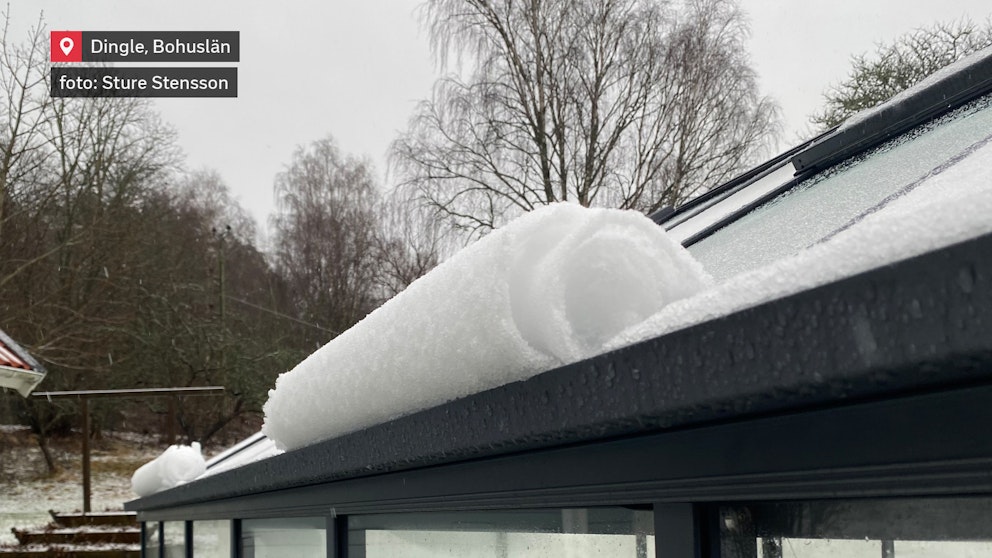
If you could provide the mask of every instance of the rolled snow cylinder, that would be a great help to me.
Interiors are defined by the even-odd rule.
[[[181,445],[172,445],[156,458],[138,468],[132,476],[132,491],[140,497],[144,497],[192,481],[205,472],[206,467],[199,442],[193,442],[191,446]]]
[[[643,214],[632,211],[584,208],[573,204],[556,204],[530,212],[460,251],[279,378],[265,405],[264,432],[282,449],[295,449],[507,383],[525,379],[540,372],[598,354],[613,336],[645,319],[673,301],[693,295],[713,282],[686,250]]]

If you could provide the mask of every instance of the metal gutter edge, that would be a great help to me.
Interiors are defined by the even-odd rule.
[[[308,446],[125,504],[126,510],[154,510],[460,462],[489,460],[499,456],[734,421],[780,413],[789,413],[992,381],[992,339],[988,335],[992,307],[992,233],[965,242],[894,263],[583,361],[337,438]]]
[[[909,96],[896,102],[887,102],[880,105],[860,121],[848,126],[842,125],[832,134],[793,157],[792,161],[798,175],[818,171],[871,148],[909,129],[960,106],[992,90],[992,49],[986,49],[976,61],[926,86]]]

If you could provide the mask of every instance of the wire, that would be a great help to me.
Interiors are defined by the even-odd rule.
[[[316,329],[329,333],[333,335],[338,335],[340,332],[333,330],[308,322],[299,319],[270,309],[257,305],[239,298],[224,294],[224,298],[234,301],[255,309],[304,325]]]

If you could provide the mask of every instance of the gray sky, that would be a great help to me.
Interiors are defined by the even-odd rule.
[[[332,133],[344,151],[371,158],[383,179],[386,150],[398,131],[403,130],[416,101],[428,96],[436,75],[426,36],[419,28],[416,9],[421,0],[174,0],[164,1],[106,0],[17,0],[10,3],[15,31],[34,23],[43,9],[48,29],[95,31],[120,30],[235,30],[241,32],[241,61],[239,65],[239,99],[160,99],[155,102],[164,118],[176,128],[190,168],[209,167],[218,170],[238,200],[264,225],[273,204],[272,185],[274,176],[288,163],[295,147]],[[807,116],[820,106],[824,89],[846,76],[850,55],[874,49],[874,43],[887,41],[916,27],[966,16],[981,22],[992,14],[992,4],[983,0],[741,0],[752,24],[751,55],[764,92],[779,101],[784,119],[782,148],[793,142],[806,123]]]

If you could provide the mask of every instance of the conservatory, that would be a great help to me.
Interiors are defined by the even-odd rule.
[[[562,344],[565,364],[527,371],[472,390],[445,392],[454,377],[437,371],[435,360],[405,385],[339,373],[341,354],[381,361],[394,345],[371,350],[328,345],[281,379],[267,405],[266,430],[224,454],[196,481],[127,503],[143,524],[143,555],[213,557],[569,557],[992,556],[992,316],[992,51],[984,51],[938,73],[906,93],[680,207],[651,216],[669,239],[688,248],[684,273],[696,286],[639,315],[642,304],[623,297],[608,299],[632,307],[618,331],[593,345]],[[425,327],[480,330],[488,343],[440,340],[457,375],[479,372],[483,352],[497,355],[491,368],[503,370],[522,348],[493,333],[504,317],[450,324],[465,308],[441,309]],[[410,298],[385,311],[390,323],[422,314]],[[378,400],[399,402],[422,390],[421,403],[382,412],[366,409]],[[643,276],[610,278],[609,285],[628,292],[655,275],[647,265]],[[551,348],[560,332],[539,320],[528,325]],[[341,411],[349,426],[326,429],[329,413]],[[598,280],[589,279],[575,291],[585,300]],[[403,363],[418,355],[436,359],[432,348],[419,347]],[[367,338],[389,338],[390,331],[372,329]],[[580,242],[566,251],[581,253],[588,245]],[[513,312],[543,315],[524,306]],[[541,232],[558,225],[543,221]]]

